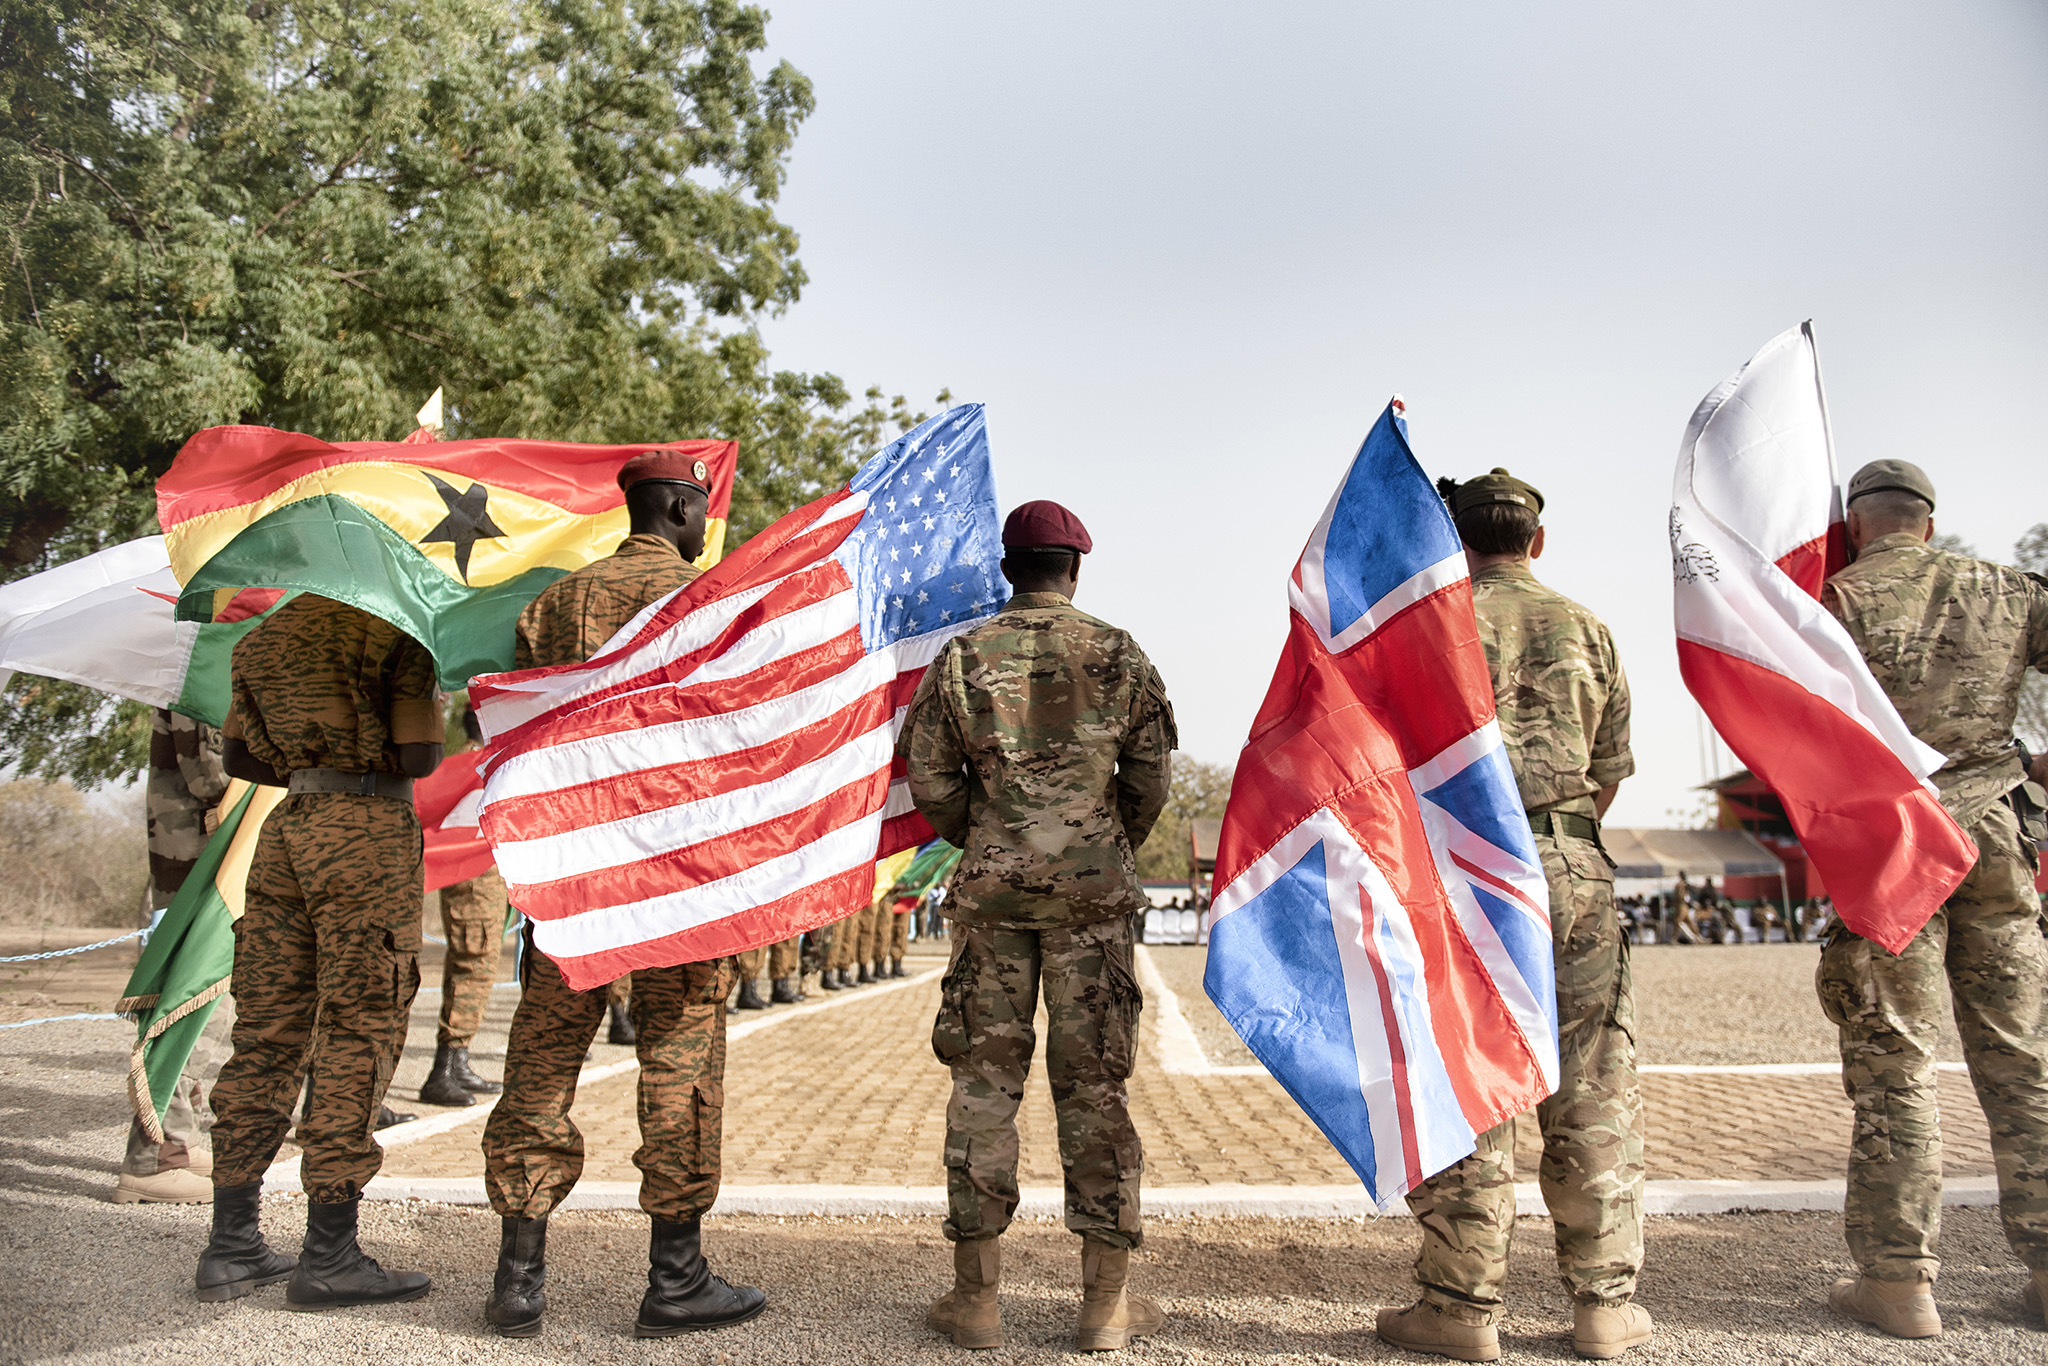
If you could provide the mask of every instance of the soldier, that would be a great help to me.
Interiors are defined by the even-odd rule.
[[[1081,1236],[1083,1295],[1076,1344],[1081,1351],[1113,1350],[1159,1329],[1163,1316],[1155,1301],[1126,1291],[1130,1252],[1140,1244],[1141,1144],[1128,1112],[1126,1082],[1133,1066],[1142,996],[1133,973],[1132,912],[1145,905],[1133,857],[1164,808],[1176,728],[1161,678],[1131,636],[1073,607],[1080,558],[1093,544],[1076,516],[1056,503],[1039,501],[1017,507],[1005,522],[1002,571],[1016,593],[1003,611],[945,645],[920,683],[899,741],[916,806],[943,839],[965,850],[948,909],[957,929],[933,1034],[934,1052],[952,1071],[945,1151],[949,1210],[943,1233],[954,1245],[955,1288],[931,1307],[926,1322],[965,1348],[1000,1346],[1000,1240],[1018,1205],[1016,1119],[1034,1048],[1033,1020],[1042,984],[1048,1011],[1046,1057],[1065,1175],[1067,1227]]]
[[[161,707],[154,710],[146,792],[147,837],[152,911],[166,909],[202,853],[209,835],[209,817],[230,781],[222,766],[220,732],[214,727]],[[152,1139],[138,1117],[133,1119],[114,1197],[116,1203],[208,1203],[213,1198],[210,1138],[213,1119],[206,1097],[228,1052],[228,1039],[235,1017],[232,997],[221,996],[194,1048],[162,1117],[162,1140]]]
[[[1900,1338],[1939,1335],[1942,1324],[1933,1298],[1942,1180],[1934,1057],[1944,974],[1976,1093],[1989,1122],[2007,1238],[2032,1275],[2023,1300],[2037,1319],[2048,1296],[2048,1048],[2039,1029],[2048,970],[2033,879],[2038,853],[2022,832],[2014,792],[2028,775],[2012,742],[2018,692],[2027,668],[2048,669],[2048,583],[2021,572],[1931,547],[1935,490],[1923,470],[1902,460],[1879,460],[1860,469],[1849,484],[1846,528],[1855,561],[1826,582],[1822,603],[1843,623],[1913,734],[1948,757],[1933,778],[1944,806],[1977,846],[1975,866],[1901,954],[1893,954],[1833,921],[1825,932],[1817,982],[1823,1009],[1838,1027],[1845,1089],[1856,1109],[1845,1212],[1846,1239],[1861,1276],[1836,1282],[1828,1299],[1838,1312]],[[2048,763],[2034,762],[2033,779],[2048,778]]]
[[[753,949],[737,956],[740,986],[734,1009],[762,1009],[771,1004],[796,1003],[807,998],[801,988],[800,953],[801,935],[770,946]],[[764,970],[768,970],[771,978],[771,996],[766,1001],[760,995],[757,982]]]
[[[715,1202],[720,1176],[726,1000],[735,979],[730,959],[635,971],[630,996],[639,1065],[641,1206],[652,1218],[648,1281],[634,1333],[648,1339],[741,1323],[761,1313],[766,1296],[752,1287],[730,1285],[710,1272],[701,1251],[700,1218]],[[489,1119],[482,1139],[488,1195],[502,1222],[501,1255],[485,1317],[499,1335],[536,1336],[545,1313],[545,1240],[548,1215],[575,1186],[583,1165],[583,1140],[570,1115],[581,1065],[607,1010],[607,990],[574,991],[530,939],[523,962],[524,988],[508,1038],[504,1094]],[[620,472],[632,532],[611,556],[569,574],[542,592],[517,620],[515,662],[520,668],[586,661],[638,612],[698,576],[692,561],[703,552],[708,495],[704,462],[669,451],[650,451],[630,459]]]
[[[470,1065],[467,1047],[480,1027],[488,1005],[502,951],[507,908],[505,883],[494,867],[476,877],[441,889],[438,894],[445,951],[435,1061],[418,1097],[425,1103],[458,1107],[474,1105],[474,1095],[499,1093],[501,1085],[477,1074]],[[481,743],[482,736],[472,708],[463,712],[464,752]]]
[[[1606,1360],[1650,1339],[1649,1313],[1631,1302],[1643,1254],[1643,1134],[1628,949],[1614,902],[1613,867],[1600,842],[1599,821],[1634,766],[1629,746],[1630,701],[1626,679],[1608,629],[1590,611],[1537,581],[1530,564],[1544,550],[1543,497],[1534,487],[1499,469],[1460,484],[1442,481],[1470,568],[1477,623],[1492,678],[1499,724],[1549,886],[1559,1026],[1560,1085],[1536,1110],[1545,1148],[1538,1179],[1554,1225],[1560,1276],[1575,1305],[1574,1345],[1580,1356]],[[1514,1217],[1513,1121],[1479,1135],[1475,1153],[1411,1191],[1408,1201],[1423,1231],[1415,1274],[1423,1292],[1413,1307],[1378,1311],[1380,1337],[1410,1350],[1474,1361],[1495,1360]]]
[[[417,1299],[430,1289],[425,1274],[386,1271],[357,1246],[357,1201],[382,1161],[372,1128],[399,1057],[418,980],[423,861],[421,828],[411,801],[411,780],[431,774],[442,754],[442,726],[433,661],[425,649],[395,627],[354,607],[307,593],[287,602],[234,647],[231,668],[233,706],[223,733],[228,773],[290,791],[264,823],[248,874],[245,913],[235,925],[233,1053],[215,1085],[214,1233],[196,1271],[199,1299],[225,1301],[289,1276],[287,1299],[296,1310]],[[313,1092],[299,1129],[308,1226],[298,1263],[269,1249],[258,1225],[261,1179],[290,1127],[292,1101],[310,1048]]]

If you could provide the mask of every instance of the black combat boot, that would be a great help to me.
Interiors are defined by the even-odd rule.
[[[738,1010],[758,1010],[766,1008],[767,1002],[760,996],[756,980],[749,977],[740,983],[737,999],[734,1008]]]
[[[454,1107],[463,1107],[475,1104],[475,1097],[460,1083],[453,1071],[454,1056],[458,1050],[446,1045],[437,1046],[433,1068],[418,1094],[423,1103]]]
[[[387,1105],[380,1104],[380,1110],[372,1128],[382,1130],[404,1123],[415,1121],[419,1116],[409,1112],[396,1112]]]
[[[733,1286],[710,1272],[700,1250],[700,1221],[670,1222],[655,1218],[651,1234],[649,1284],[635,1327],[636,1338],[658,1338],[737,1325],[758,1316],[766,1305],[764,1292],[749,1286]]]
[[[855,984],[860,985],[872,984],[875,980],[870,965],[863,961],[858,967],[858,972]]]
[[[625,1007],[616,1002],[609,1005],[609,1029],[607,1037],[608,1042],[615,1045],[632,1045],[637,1043],[637,1032]]]
[[[538,1336],[546,1306],[544,1261],[547,1215],[534,1218],[504,1217],[502,1221],[501,1249],[492,1292],[486,1308],[486,1320],[498,1335],[515,1338]]]
[[[899,957],[893,960],[893,965],[889,976],[896,979],[906,978],[908,975],[905,969],[904,960]]]
[[[203,1302],[220,1302],[241,1297],[291,1276],[297,1265],[296,1261],[269,1248],[260,1229],[260,1181],[214,1189],[211,1238],[199,1261],[195,1279],[197,1298]]]
[[[415,1272],[388,1272],[361,1250],[357,1242],[358,1200],[336,1203],[309,1202],[306,1234],[302,1245],[301,1260],[286,1289],[288,1308],[304,1312],[368,1304],[406,1302],[426,1296],[432,1283],[427,1275]]]
[[[772,1004],[791,1004],[801,1002],[806,997],[801,989],[800,978],[794,975],[790,975],[775,979],[772,985],[770,1000]]]
[[[838,970],[828,968],[821,973],[820,987],[823,991],[837,991],[842,988],[838,980]]]
[[[469,1050],[467,1046],[451,1047],[452,1058],[450,1071],[456,1082],[469,1092],[479,1094],[496,1094],[502,1091],[502,1084],[488,1080],[473,1070],[469,1060]]]

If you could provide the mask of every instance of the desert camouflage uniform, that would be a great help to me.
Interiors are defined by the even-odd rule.
[[[158,910],[168,906],[203,851],[209,836],[207,817],[227,789],[218,728],[159,707],[154,710],[146,795],[147,840],[151,875],[151,905]],[[150,1176],[176,1168],[198,1168],[202,1176],[211,1159],[212,1110],[207,1097],[227,1056],[235,1012],[231,996],[219,998],[191,1053],[162,1117],[163,1141],[152,1139],[139,1118],[132,1120],[121,1171],[134,1176]]]
[[[1048,1017],[1046,1056],[1065,1175],[1067,1227],[1086,1238],[1124,1249],[1139,1245],[1142,1148],[1128,1111],[1126,1083],[1134,1062],[1142,995],[1133,974],[1132,914],[1146,905],[1135,874],[1134,854],[1164,808],[1176,726],[1159,674],[1129,635],[1077,610],[1059,593],[1014,596],[1004,611],[946,645],[921,682],[899,741],[915,803],[941,837],[965,850],[948,910],[957,927],[933,1035],[934,1052],[953,1071],[945,1153],[950,1203],[944,1234],[953,1241],[995,1238],[1005,1231],[1018,1204],[1016,1118],[1034,1047],[1033,1015],[1042,985]]]
[[[318,1017],[319,1047],[313,1051],[311,1095],[299,1129],[304,1190],[317,1203],[354,1200],[382,1164],[372,1127],[401,1050],[418,978],[423,862],[420,824],[409,800],[333,793],[288,795],[265,821],[248,876],[245,913],[236,924],[234,1051],[215,1086],[216,1187],[259,1181],[285,1137]],[[423,647],[391,625],[347,605],[309,594],[294,598],[235,646],[232,664],[233,708],[224,731],[281,776],[314,767],[398,775],[398,745],[443,741],[433,661]]]
[[[2027,668],[2048,669],[2048,586],[2017,571],[1934,549],[1908,533],[1875,538],[1825,586],[1823,601],[1849,631],[1914,735],[1949,758],[1934,778],[1944,804],[1980,851],[1974,868],[1901,955],[1895,955],[1835,924],[1829,929],[1816,979],[1823,1008],[1839,1029],[1845,1090],[1856,1108],[1845,1214],[1847,1241],[1861,1272],[1877,1280],[1931,1280],[1936,1276],[1942,1166],[1934,1054],[1944,972],[1975,1089],[1989,1122],[2006,1236],[2030,1270],[2048,1269],[2048,1049],[2041,1027],[2048,967],[2033,876],[2037,855],[2006,799],[2024,775],[2011,740],[2019,687]]]
[[[502,876],[493,867],[474,878],[441,889],[438,894],[442,932],[446,940],[437,1046],[466,1048],[480,1027],[487,1008],[503,949],[508,896]]]
[[[1643,1255],[1643,1131],[1627,942],[1614,903],[1612,866],[1596,839],[1594,794],[1632,774],[1629,689],[1611,635],[1591,612],[1540,583],[1525,565],[1495,565],[1473,575],[1474,607],[1494,686],[1498,718],[1522,799],[1532,819],[1549,890],[1555,954],[1560,1056],[1560,1089],[1536,1108],[1545,1148],[1538,1179],[1554,1224],[1559,1268],[1566,1289],[1578,1303],[1618,1305],[1632,1298]],[[1470,1321],[1494,1321],[1500,1312],[1515,1213],[1513,1121],[1481,1134],[1475,1154],[1425,1182],[1408,1198],[1424,1232],[1416,1273],[1426,1298]]]
[[[739,978],[743,980],[757,980],[766,969],[772,981],[799,974],[801,935],[775,944],[750,950],[738,956],[737,962]]]
[[[642,1173],[640,1206],[659,1220],[688,1221],[702,1216],[715,1201],[720,1176],[726,1000],[735,979],[732,959],[632,972],[629,1010],[638,1034],[640,1147],[633,1158]],[[580,1070],[612,993],[606,989],[573,990],[529,938],[523,971],[523,991],[509,1033],[502,1093],[482,1136],[488,1197],[498,1215],[531,1218],[547,1214],[572,1190],[581,1173],[584,1141],[570,1116]],[[514,662],[520,668],[586,661],[640,610],[698,576],[672,543],[652,535],[629,536],[613,555],[569,574],[545,590],[519,617]]]

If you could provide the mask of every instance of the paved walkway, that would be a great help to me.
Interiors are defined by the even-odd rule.
[[[938,959],[914,955],[908,966],[921,980],[836,995],[813,993],[812,1006],[733,1015],[725,1124],[725,1181],[732,1186],[821,1185],[927,1187],[943,1184],[942,1147],[948,1075],[929,1053],[928,1033],[937,1005]],[[1263,1069],[1208,1064],[1192,1025],[1167,1038],[1164,980],[1184,978],[1186,961],[1157,966],[1171,954],[1196,959],[1201,950],[1152,948],[1153,972],[1140,1065],[1131,1083],[1133,1112],[1146,1145],[1148,1187],[1343,1185],[1356,1180],[1327,1141]],[[1846,1158],[1851,1113],[1837,1078],[1821,1075],[1776,1075],[1736,1069],[1645,1075],[1649,1175],[1653,1180],[1840,1181]],[[635,1075],[628,1070],[584,1087],[573,1113],[587,1140],[586,1182],[636,1182]],[[1965,1075],[1945,1071],[1940,1078],[1947,1175],[1952,1179],[1990,1175],[1988,1132]],[[393,1177],[457,1178],[481,1176],[480,1125],[469,1124],[391,1150],[384,1172]],[[1041,1060],[1020,1115],[1024,1185],[1060,1183],[1053,1112],[1042,1077]],[[1524,1179],[1534,1179],[1538,1146],[1532,1119],[1520,1122],[1517,1162]],[[595,1064],[625,1060],[631,1050],[598,1047]],[[1207,1005],[1180,995],[1183,1017]]]

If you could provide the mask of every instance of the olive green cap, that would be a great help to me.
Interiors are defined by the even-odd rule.
[[[1865,464],[1850,480],[1846,501],[1851,502],[1863,495],[1885,490],[1897,490],[1907,492],[1924,499],[1932,510],[1935,503],[1935,492],[1931,481],[1920,467],[1904,460],[1882,459]]]
[[[1493,503],[1510,503],[1529,508],[1540,515],[1545,499],[1535,487],[1511,475],[1505,468],[1496,467],[1490,473],[1457,483],[1450,497],[1453,518],[1477,507]]]

